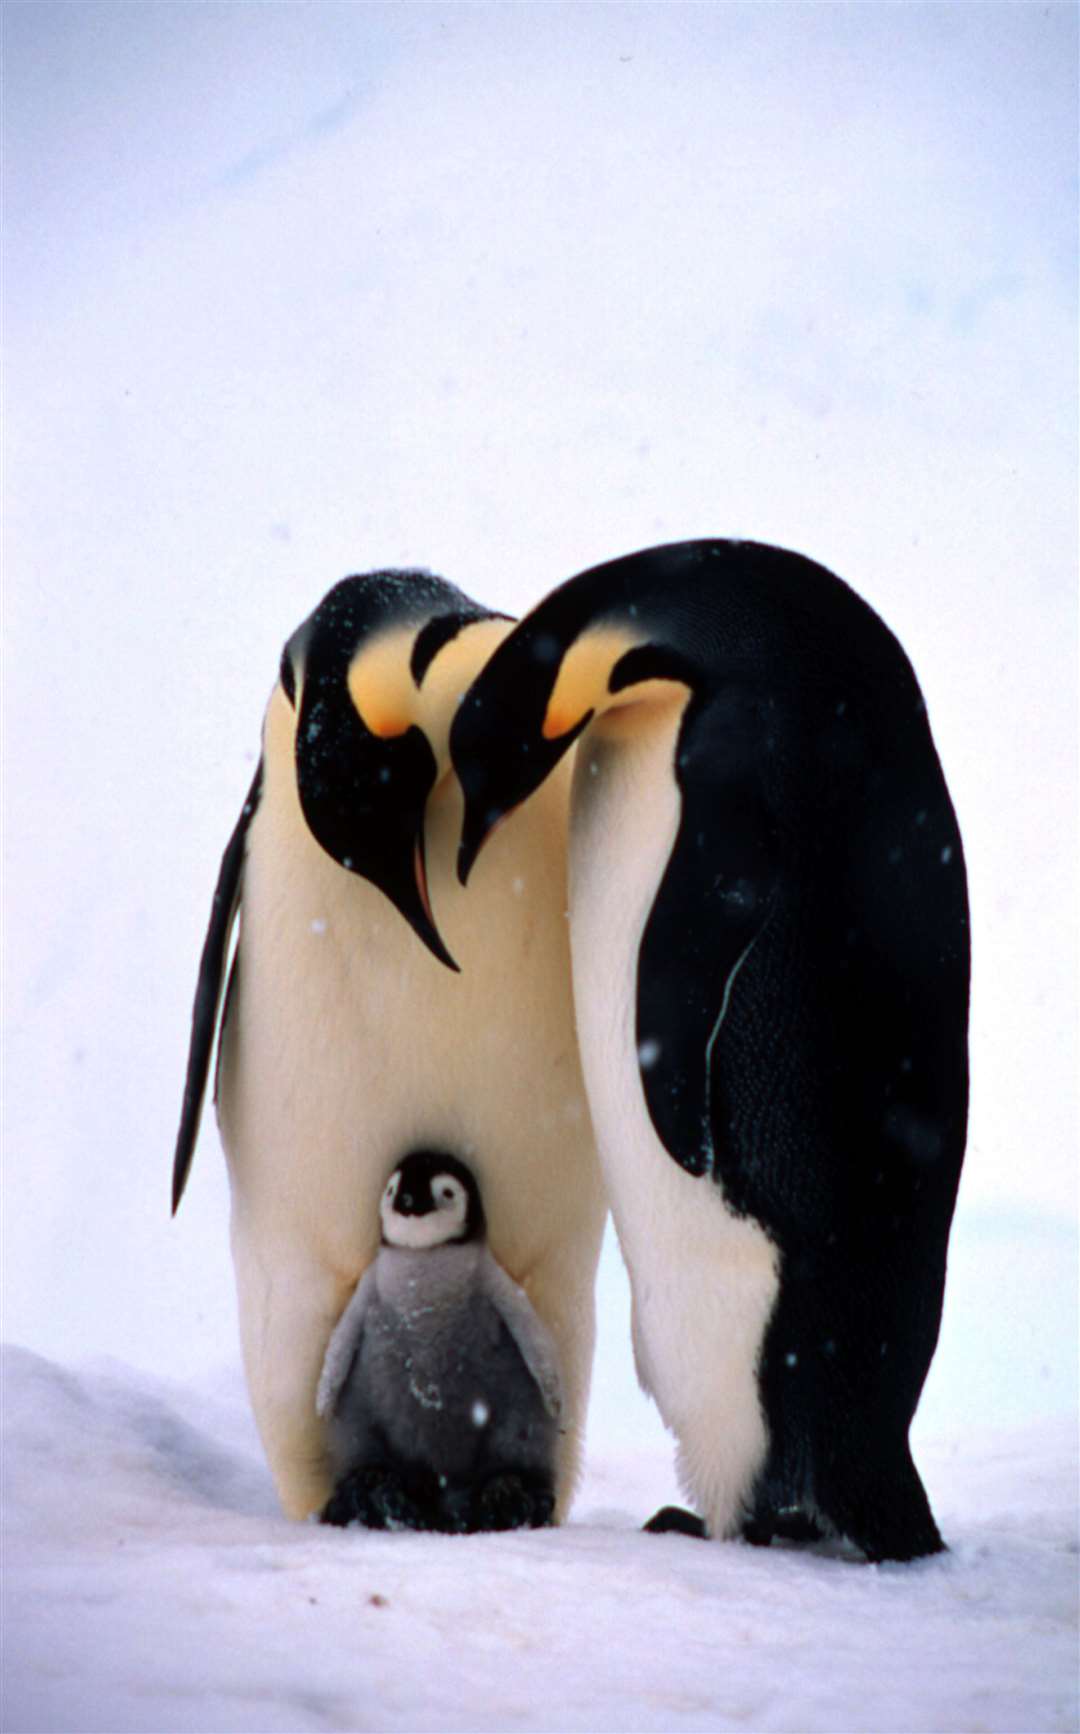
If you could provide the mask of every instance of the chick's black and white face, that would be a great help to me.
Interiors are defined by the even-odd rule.
[[[413,1249],[424,1249],[466,1239],[471,1231],[468,1193],[463,1182],[450,1173],[437,1171],[430,1175],[410,1175],[406,1167],[396,1169],[385,1188],[380,1207],[383,1237],[389,1245]]]

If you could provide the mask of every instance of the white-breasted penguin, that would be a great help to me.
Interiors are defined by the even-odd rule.
[[[317,1395],[317,1408],[326,1421],[336,1490],[322,1516],[329,1523],[458,1532],[543,1526],[553,1518],[561,1391],[556,1345],[523,1292],[494,1259],[487,1244],[483,1204],[469,1167],[440,1152],[413,1152],[393,1170],[381,1200],[382,1243],[331,1337]]]
[[[511,624],[428,573],[377,572],[341,580],[288,642],[265,716],[261,764],[223,861],[199,974],[184,1102],[174,1165],[174,1210],[189,1170],[222,1002],[216,1100],[232,1195],[231,1233],[244,1361],[254,1412],[283,1507],[296,1518],[322,1508],[333,1492],[332,1454],[314,1398],[328,1339],[379,1244],[379,1201],[390,1169],[413,1150],[447,1151],[469,1164],[483,1194],[491,1254],[526,1293],[556,1344],[564,1397],[556,1481],[556,1519],[565,1511],[576,1475],[594,1342],[594,1278],[606,1208],[580,1070],[572,1010],[565,882],[569,778],[552,786],[525,826],[493,846],[480,897],[464,894],[453,871],[463,803],[447,752],[449,724],[462,693]],[[222,992],[236,911],[240,928],[228,989]]]
[[[713,1536],[844,1536],[872,1559],[917,1557],[942,1545],[907,1439],[940,1324],[948,1236],[964,1148],[967,1104],[968,916],[961,841],[914,672],[894,636],[845,583],[807,558],[763,545],[703,540],[647,550],[582,573],[552,593],[497,648],[455,716],[450,749],[467,800],[459,869],[464,882],[493,826],[538,789],[572,743],[578,742],[571,811],[570,910],[575,1003],[585,1078],[612,1209],[630,1275],[636,1366],[678,1440],[681,1480]]]

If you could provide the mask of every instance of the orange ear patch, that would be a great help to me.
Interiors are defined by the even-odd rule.
[[[373,735],[383,739],[398,737],[406,733],[411,725],[409,717],[401,712],[400,707],[389,704],[382,706],[366,700],[363,709],[357,707],[366,726]]]
[[[387,739],[403,735],[414,723],[415,689],[410,670],[409,661],[415,636],[414,627],[380,633],[362,645],[349,667],[347,681],[352,703],[365,727],[378,738]]]
[[[605,625],[586,630],[569,648],[562,660],[542,725],[542,734],[547,741],[556,740],[573,728],[589,710],[601,711],[609,698],[608,682],[612,668],[622,655],[642,640],[626,628]]]

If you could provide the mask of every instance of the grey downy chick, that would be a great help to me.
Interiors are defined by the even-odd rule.
[[[379,1253],[360,1281],[331,1338],[318,1387],[317,1408],[326,1425],[336,1489],[320,1515],[323,1523],[464,1533],[545,1525],[552,1519],[561,1394],[554,1343],[523,1291],[498,1264],[486,1245],[484,1212],[476,1180],[464,1163],[446,1154],[421,1151],[406,1156],[389,1177],[380,1205],[382,1236]]]

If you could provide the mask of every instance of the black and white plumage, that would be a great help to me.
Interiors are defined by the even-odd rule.
[[[715,541],[651,549],[582,573],[553,592],[497,647],[454,718],[450,748],[467,801],[458,869],[464,883],[490,833],[509,834],[571,746],[576,752],[570,831],[570,921],[576,1015],[589,1100],[616,1226],[630,1275],[637,1370],[678,1439],[681,1477],[712,1536],[840,1535],[873,1559],[916,1557],[942,1544],[908,1445],[908,1431],[938,1335],[949,1231],[964,1149],[967,1105],[968,914],[962,845],[915,675],[896,638],[848,586],[814,562],[770,546]]]
[[[322,1514],[325,1522],[464,1532],[546,1524],[553,1516],[561,1386],[554,1342],[521,1289],[496,1262],[487,1243],[482,1204],[474,1177],[465,1165],[441,1153],[413,1152],[393,1171],[381,1201],[382,1243],[331,1337],[319,1385],[316,1406],[327,1427],[336,1491]]]
[[[232,1190],[231,1238],[244,1363],[254,1414],[283,1507],[294,1518],[322,1510],[334,1489],[333,1455],[314,1399],[328,1340],[379,1245],[379,1203],[388,1173],[410,1150],[447,1150],[468,1164],[483,1194],[491,1254],[523,1289],[557,1345],[564,1401],[555,1480],[557,1518],[569,1503],[578,1466],[594,1339],[593,1284],[606,1212],[574,1032],[565,905],[568,778],[552,781],[514,836],[493,844],[479,896],[464,893],[454,873],[463,802],[447,749],[450,721],[463,693],[511,624],[430,573],[376,572],[341,580],[287,642],[265,716],[260,769],[223,860],[199,975],[173,1186],[174,1209],[187,1181],[219,1021],[216,1105]],[[235,958],[225,991],[229,944],[238,918]]]

